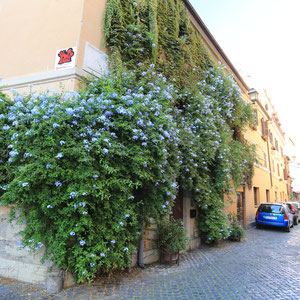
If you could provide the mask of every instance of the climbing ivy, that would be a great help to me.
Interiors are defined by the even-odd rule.
[[[166,0],[161,1],[153,0],[134,1],[120,0],[112,0],[107,2],[105,21],[105,37],[107,48],[112,55],[119,54],[122,61],[128,69],[135,69],[138,62],[143,62],[148,65],[152,63],[156,64],[155,68],[158,72],[162,72],[168,80],[176,79],[176,86],[182,88],[199,78],[199,75],[202,69],[208,69],[214,65],[207,52],[197,31],[191,26],[186,9],[182,1]],[[192,72],[195,66],[200,67],[200,71]],[[116,68],[111,71],[117,71]]]
[[[156,72],[163,74],[166,78],[176,89],[178,95],[173,102],[180,112],[176,117],[181,139],[178,143],[180,167],[177,179],[181,187],[192,191],[199,210],[199,229],[203,240],[208,243],[228,236],[226,216],[223,212],[224,206],[224,193],[230,194],[241,185],[247,184],[251,186],[255,156],[255,148],[247,143],[243,137],[243,131],[252,121],[252,111],[242,98],[240,90],[230,75],[226,75],[223,68],[215,65],[206,50],[199,34],[191,24],[187,10],[183,2],[178,0],[143,0],[137,1],[129,0],[108,0],[105,21],[105,38],[107,49],[112,57],[117,56],[119,60],[118,68],[123,67],[133,71],[138,65],[140,70],[145,70],[146,66],[152,63]],[[116,64],[110,69],[114,73],[118,71]]]

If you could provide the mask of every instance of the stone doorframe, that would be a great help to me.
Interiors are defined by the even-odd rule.
[[[200,241],[198,232],[197,227],[196,217],[191,218],[191,210],[196,210],[192,203],[192,193],[191,191],[181,190],[178,194],[178,196],[175,202],[173,210],[174,218],[177,219],[182,219],[187,233],[187,235],[191,240],[188,249],[194,249],[200,246]]]

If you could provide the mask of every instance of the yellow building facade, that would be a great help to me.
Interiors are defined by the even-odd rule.
[[[251,187],[245,186],[238,189],[237,195],[231,195],[230,199],[226,199],[227,206],[226,213],[233,213],[237,214],[240,221],[246,227],[255,220],[256,211],[259,205],[264,202],[276,202],[278,203],[288,201],[291,195],[289,167],[289,158],[283,153],[286,146],[285,135],[281,129],[279,119],[270,99],[265,90],[260,96],[256,90],[250,89],[246,100],[250,102],[254,112],[255,118],[255,123],[253,127],[246,130],[244,137],[250,144],[255,145],[256,150],[257,160],[254,166],[254,174]]]
[[[277,114],[266,92],[260,95],[254,90],[250,90],[251,101],[255,114],[255,125],[246,131],[245,137],[248,142],[256,146],[257,156],[257,161],[255,166],[252,189],[245,192],[250,197],[250,201],[246,201],[246,213],[244,216],[246,223],[253,219],[257,208],[261,202],[284,202],[288,200],[290,196],[289,183],[289,174],[286,157],[284,151],[286,145],[285,136],[280,126]]]

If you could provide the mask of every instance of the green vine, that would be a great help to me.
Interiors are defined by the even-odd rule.
[[[139,66],[140,71],[149,72],[148,65],[152,64],[156,74],[162,73],[178,90],[178,96],[173,101],[174,105],[180,109],[180,113],[176,117],[180,131],[181,139],[177,146],[180,152],[179,158],[181,166],[177,179],[181,187],[192,190],[199,210],[199,229],[203,240],[209,243],[228,236],[226,221],[226,217],[223,212],[224,204],[223,200],[225,192],[229,194],[240,186],[246,184],[250,186],[254,171],[255,149],[244,140],[243,131],[252,121],[252,108],[242,99],[240,90],[231,76],[225,75],[223,70],[214,64],[203,44],[200,35],[191,24],[186,8],[182,1],[172,0],[151,1],[153,0],[127,1],[121,1],[122,19],[123,30],[116,31],[116,24],[110,16],[111,23],[106,23],[105,30],[109,32],[110,38],[106,38],[106,44],[112,56],[117,48],[123,64],[127,69],[132,70]],[[115,1],[108,1],[108,12]]]

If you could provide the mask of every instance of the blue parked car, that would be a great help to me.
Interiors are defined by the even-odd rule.
[[[256,221],[256,228],[260,228],[265,225],[275,226],[279,227],[283,227],[288,232],[290,232],[290,228],[293,227],[293,215],[287,205],[283,204],[275,203],[262,203],[258,208],[255,219]]]

